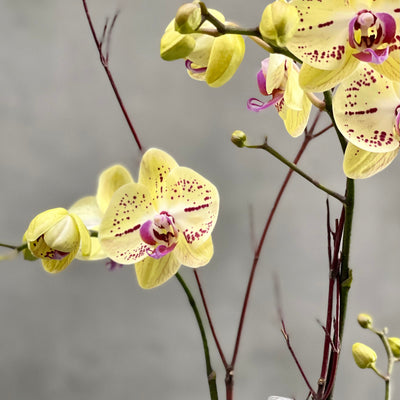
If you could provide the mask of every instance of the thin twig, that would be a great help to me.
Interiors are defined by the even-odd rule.
[[[143,149],[140,141],[127,112],[114,80],[108,65],[108,57],[109,47],[107,50],[107,46],[109,46],[110,36],[111,32],[109,30],[106,47],[107,52],[104,56],[102,49],[103,41],[105,38],[108,21],[107,20],[104,28],[101,41],[98,40],[91,18],[89,12],[87,5],[86,0],[82,0],[83,5],[89,26],[98,51],[101,63],[106,73],[108,78],[126,121],[140,151],[143,152]],[[117,13],[114,17],[111,28],[112,29],[116,19]]]

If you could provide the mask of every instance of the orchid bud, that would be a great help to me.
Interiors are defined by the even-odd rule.
[[[232,143],[234,143],[237,147],[241,148],[244,147],[247,139],[246,135],[243,131],[239,130],[235,130],[232,134],[231,139]]]
[[[195,47],[196,43],[194,38],[189,35],[184,35],[180,33],[173,30],[169,30],[164,33],[161,39],[160,48],[160,52],[161,58],[167,61],[171,61],[187,57],[192,51]]]
[[[399,358],[400,356],[400,338],[394,337],[389,337],[388,340],[392,353],[396,358]]]
[[[295,7],[284,0],[276,0],[265,8],[260,21],[259,29],[262,36],[267,42],[272,42],[280,47],[284,47],[294,34],[296,31],[299,20],[298,12]]]
[[[175,30],[183,34],[194,33],[201,23],[202,19],[201,11],[199,5],[195,3],[186,3],[179,8],[175,17]]]
[[[362,343],[354,343],[352,347],[352,353],[355,361],[359,368],[363,369],[367,368],[371,368],[375,363],[377,359],[377,356],[374,350],[368,346]]]
[[[33,219],[24,235],[23,240],[27,242],[27,246],[34,257],[41,258],[44,269],[48,272],[52,273],[59,272],[67,267],[72,261],[80,249],[83,255],[89,255],[91,248],[91,241],[89,232],[80,218],[76,215],[63,208],[54,208],[41,213]]]
[[[369,315],[364,313],[360,313],[357,318],[357,320],[359,324],[362,328],[367,329],[371,328],[373,323],[372,317]]]

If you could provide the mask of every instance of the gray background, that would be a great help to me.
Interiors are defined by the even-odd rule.
[[[157,290],[143,291],[138,286],[131,267],[109,273],[103,262],[87,263],[74,262],[65,272],[53,276],[44,272],[39,262],[29,263],[18,259],[1,263],[0,294],[0,399],[61,400],[146,399],[197,400],[208,398],[200,336],[184,294],[174,278]],[[265,53],[248,39],[246,58],[233,80],[218,90],[188,78],[182,62],[166,63],[159,58],[159,38],[181,1],[91,0],[89,4],[97,31],[101,30],[106,16],[111,16],[118,7],[122,9],[112,40],[111,69],[143,144],[165,149],[182,165],[193,168],[215,183],[221,194],[221,214],[214,233],[215,257],[200,273],[220,340],[229,359],[232,351],[240,309],[253,253],[248,207],[253,206],[255,237],[259,237],[263,224],[287,169],[266,153],[237,148],[229,142],[232,130],[245,129],[252,143],[260,143],[267,134],[271,144],[291,159],[302,140],[290,138],[273,109],[256,115],[245,108],[248,97],[258,96],[255,77]],[[125,164],[137,177],[139,154],[102,69],[79,0],[0,0],[0,74],[1,178],[0,241],[18,244],[30,220],[38,213],[49,208],[70,206],[76,199],[95,192],[99,171],[117,162]],[[283,199],[264,248],[252,294],[235,375],[235,399],[265,399],[272,393],[304,399],[307,392],[281,337],[273,292],[272,272],[279,273],[286,323],[299,357],[312,383],[317,381],[324,335],[316,320],[324,320],[327,288],[326,221],[325,196],[299,177],[294,177]],[[398,159],[385,171],[366,181],[358,182],[351,260],[355,278],[351,292],[347,326],[336,391],[336,399],[383,399],[383,383],[369,371],[360,371],[352,361],[351,343],[360,340],[375,347],[384,367],[381,343],[358,327],[355,318],[360,311],[374,314],[377,326],[389,325],[392,335],[400,336],[398,243],[400,238]],[[331,131],[312,143],[300,165],[328,186],[342,193],[345,179],[341,169],[342,156],[335,136]],[[222,10],[228,18],[250,27],[258,24],[265,1],[216,0],[208,5]],[[220,394],[224,398],[223,369],[210,337],[213,363],[219,377]],[[191,269],[181,268],[182,275],[195,288]],[[332,200],[332,213],[336,215],[340,207]],[[398,367],[393,379],[400,380]]]

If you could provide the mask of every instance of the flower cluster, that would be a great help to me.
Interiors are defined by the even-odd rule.
[[[248,102],[248,108],[253,111],[260,111],[274,104],[285,124],[287,131],[293,136],[299,136],[307,124],[312,102],[321,108],[312,92],[325,92],[329,95],[333,89],[333,116],[338,129],[348,141],[343,164],[345,174],[351,178],[364,178],[374,175],[390,164],[398,153],[400,138],[399,126],[400,116],[400,9],[397,1],[350,0],[339,2],[335,0],[294,0],[287,4],[284,0],[278,0],[265,8],[260,25],[260,30],[266,42],[283,43],[301,64],[301,69],[287,56],[273,54],[262,62],[262,67],[256,77],[261,95],[273,97],[266,103],[252,97]],[[279,22],[280,30],[267,34],[265,27],[271,27],[273,20]],[[281,15],[273,18],[274,9],[281,9],[285,7],[286,19]],[[297,10],[297,21],[292,11]]]
[[[135,183],[129,172],[122,165],[115,165],[102,172],[99,181],[96,196],[84,197],[72,205],[70,209],[56,208],[41,213],[33,219],[24,235],[24,240],[33,256],[41,259],[44,269],[51,273],[63,271],[75,258],[83,260],[96,260],[109,258],[113,264],[134,264],[139,285],[144,288],[153,288],[165,282],[175,274],[181,265],[199,267],[208,264],[213,254],[213,247],[211,233],[215,225],[219,208],[219,195],[215,186],[196,172],[188,168],[179,166],[173,158],[163,151],[156,149],[150,149],[143,155],[139,173],[139,181]]]

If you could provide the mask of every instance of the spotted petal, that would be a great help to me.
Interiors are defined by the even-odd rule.
[[[191,169],[184,167],[178,167],[171,171],[167,178],[166,186],[167,192],[159,206],[173,216],[176,226],[183,234],[189,244],[194,242],[201,243],[207,240],[211,233],[215,225],[217,219],[219,207],[219,196],[218,191],[214,185],[206,179]]]
[[[339,86],[333,98],[333,111],[337,125],[342,134],[352,143],[363,150],[374,152],[388,152],[393,151],[399,147],[399,138],[394,129],[395,123],[395,112],[396,108],[400,103],[400,95],[393,82],[385,78],[367,65],[361,63],[356,72]]]
[[[384,153],[376,153],[360,149],[351,143],[348,143],[344,158],[343,169],[347,177],[354,179],[361,179],[371,177],[384,169],[392,162],[399,152],[398,148],[392,151]]]
[[[108,206],[114,192],[120,187],[124,185],[129,183],[133,183],[134,181],[130,173],[126,168],[121,165],[114,165],[103,171],[100,176],[98,186],[96,197],[97,202],[100,210],[104,213]]]
[[[56,260],[48,258],[42,258],[42,265],[46,272],[51,273],[57,273],[62,271],[72,262],[76,255],[78,251],[78,247],[74,251],[70,252],[70,253],[60,260]]]
[[[142,184],[132,183],[123,186],[114,193],[99,229],[99,238],[101,246],[109,258],[120,264],[132,264],[139,261],[148,256],[147,252],[152,248],[142,241],[140,234],[140,228],[142,224],[148,220],[153,218],[156,212],[153,206],[149,189]]]
[[[206,265],[211,259],[213,255],[213,244],[211,235],[204,243],[199,244],[195,243],[188,244],[182,234],[179,239],[176,247],[174,250],[174,254],[181,264],[186,266],[195,268]]]
[[[161,150],[155,148],[151,148],[143,156],[140,166],[139,177],[138,182],[141,184],[146,186],[150,192],[151,197],[154,207],[157,208],[157,204],[160,199],[163,198],[166,177],[170,172],[172,170],[178,166],[177,162],[168,154]]]
[[[340,69],[344,61],[345,48],[348,38],[348,26],[349,22],[354,15],[354,10],[348,6],[347,1],[327,0],[294,0],[290,3],[297,8],[299,14],[300,20],[297,31],[287,44],[288,49],[294,54],[306,63],[316,68],[325,70]]]
[[[158,286],[164,283],[169,279],[174,276],[179,269],[181,263],[177,259],[174,254],[174,252],[172,252],[158,259],[150,257],[145,258],[144,260],[136,263],[135,267],[138,284],[144,289],[150,289]]]

